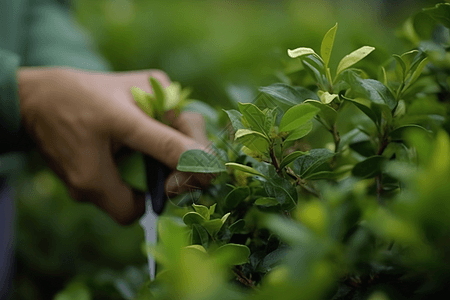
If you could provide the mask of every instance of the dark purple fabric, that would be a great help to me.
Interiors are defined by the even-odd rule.
[[[0,300],[10,299],[7,297],[11,291],[11,287],[13,276],[13,258],[14,240],[13,236],[14,230],[14,203],[12,197],[11,189],[4,178],[0,177]]]

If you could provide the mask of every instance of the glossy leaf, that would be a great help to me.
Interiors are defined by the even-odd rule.
[[[311,132],[313,128],[313,124],[312,121],[308,121],[308,122],[298,128],[291,131],[284,141],[287,142],[297,140],[304,137],[305,136]]]
[[[308,155],[308,152],[296,151],[291,153],[290,154],[283,158],[282,162],[280,164],[280,169],[284,168],[286,166],[295,160],[299,157],[303,155]]]
[[[246,222],[245,221],[244,219],[241,219],[237,221],[236,222],[229,226],[229,231],[230,229],[231,233],[236,233],[242,231],[245,227]]]
[[[347,173],[350,173],[353,168],[353,165],[344,165],[332,171],[323,171],[315,172],[310,175],[304,177],[304,179],[311,180],[329,180],[338,179],[340,178]]]
[[[389,133],[389,137],[394,141],[400,141],[404,140],[406,132],[412,130],[421,130],[427,133],[430,133],[425,128],[419,125],[411,124],[409,125],[407,125],[401,126],[393,130]]]
[[[248,166],[236,163],[227,163],[224,165],[240,171],[254,175],[265,177],[264,175],[253,168]]]
[[[269,142],[267,137],[261,133],[252,130],[246,129],[239,129],[235,134],[235,140],[242,144],[248,148],[259,153],[266,153],[268,149],[269,145]]]
[[[445,27],[450,28],[450,4],[448,3],[442,3],[438,4],[433,8],[424,9],[423,11],[429,15],[438,22],[443,24]]]
[[[244,129],[245,127],[242,123],[242,113],[236,110],[232,109],[233,110],[224,110],[227,114],[235,131],[239,130],[240,129]]]
[[[289,109],[287,112],[286,112],[281,120],[279,128],[280,131],[291,131],[303,125],[309,121],[321,110],[310,104],[299,104]]]
[[[327,72],[324,63],[321,58],[317,55],[306,55],[301,57],[301,60],[304,67],[309,74],[314,78],[315,78],[320,88],[324,90],[328,90],[329,84],[330,84],[327,79],[326,72]]]
[[[201,225],[205,220],[205,218],[200,214],[196,212],[187,212],[183,217],[183,221],[186,225],[190,226],[194,224],[199,224]]]
[[[202,245],[203,247],[207,247],[209,242],[209,238],[208,233],[205,228],[198,224],[192,224],[192,243]]]
[[[325,66],[326,67],[327,67],[329,62],[333,47],[338,24],[336,23],[325,35],[322,41],[321,46],[321,56],[324,62]]]
[[[307,100],[304,102],[312,105],[320,109],[320,111],[318,114],[319,118],[320,117],[325,121],[328,126],[328,128],[330,128],[336,123],[337,117],[337,111],[328,105],[327,105],[315,100]]]
[[[186,150],[188,151],[183,152],[178,161],[177,170],[184,172],[205,173],[218,173],[226,171],[226,169],[223,163],[219,158],[214,155],[198,149]]]
[[[337,69],[337,74],[338,76],[341,72],[355,64],[364,58],[372,52],[376,48],[368,46],[364,46],[360,48],[345,56],[340,62]]]
[[[271,127],[268,127],[271,125],[265,126],[266,121],[265,123],[266,116],[257,106],[251,103],[238,103],[239,109],[243,116],[246,120],[250,126],[251,129],[267,136],[269,136]]]
[[[389,89],[379,81],[372,79],[362,79],[356,78],[357,83],[351,86],[354,91],[359,96],[364,97],[368,99],[377,104],[384,104],[388,106],[391,110],[395,107],[397,103],[394,97]]]
[[[387,161],[386,157],[376,155],[368,158],[360,162],[355,165],[352,171],[352,174],[357,177],[365,178],[369,178],[373,177],[378,174],[381,173],[381,170],[383,163]]]
[[[249,196],[250,192],[249,188],[247,187],[240,187],[232,190],[226,197],[224,201],[227,208],[232,209],[236,207]]]
[[[336,154],[327,149],[311,149],[308,155],[304,155],[300,157],[294,161],[293,168],[294,172],[302,177],[309,176],[307,175],[313,174],[316,169],[323,164],[327,162]]]
[[[201,215],[202,215],[205,220],[209,220],[210,218],[209,208],[203,205],[198,205],[194,204],[192,205],[195,211]]]

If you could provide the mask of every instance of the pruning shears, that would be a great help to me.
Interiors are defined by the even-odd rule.
[[[164,188],[166,179],[170,173],[170,169],[162,163],[145,154],[144,158],[146,174],[147,191],[145,194],[145,215],[141,218],[140,223],[145,232],[145,236],[146,244],[156,244],[157,238],[157,218],[164,210],[166,199]],[[156,262],[150,253],[148,253],[148,259],[150,279],[153,280],[156,275]]]

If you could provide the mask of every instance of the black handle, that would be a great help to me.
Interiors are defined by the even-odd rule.
[[[148,193],[150,194],[151,198],[153,211],[158,215],[162,213],[164,209],[167,196],[166,198],[164,187],[166,179],[170,173],[170,169],[162,163],[155,159],[149,156],[145,155],[144,157],[146,173]]]

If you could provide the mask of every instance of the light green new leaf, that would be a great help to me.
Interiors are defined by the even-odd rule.
[[[178,161],[177,170],[184,172],[207,173],[218,173],[226,171],[225,167],[218,157],[214,155],[198,149],[186,150],[188,151],[183,152]]]
[[[422,72],[424,68],[428,63],[428,58],[424,58],[418,65],[416,69],[412,74],[411,76],[407,81],[403,90],[404,91],[407,89],[418,79]]]
[[[210,216],[214,214],[217,203],[214,204],[209,207],[209,214]]]
[[[321,56],[325,64],[325,67],[327,67],[329,62],[333,46],[338,25],[337,22],[325,35],[322,41],[321,46]]]
[[[299,157],[303,155],[305,155],[309,154],[308,152],[296,151],[292,153],[291,153],[285,157],[284,158],[281,163],[280,165],[280,169],[284,168],[286,166],[295,160]]]
[[[192,205],[196,212],[203,216],[206,220],[209,220],[210,218],[210,214],[209,210],[206,206],[202,205],[198,205],[194,204]]]
[[[248,166],[237,163],[227,163],[224,165],[240,171],[254,175],[260,176],[264,178],[266,177],[264,175],[253,168]]]
[[[137,87],[133,86],[131,89],[132,94],[135,101],[140,108],[149,116],[153,118],[154,116],[154,111],[151,98],[150,97],[146,92],[141,89]]]
[[[318,94],[322,103],[327,104],[331,103],[333,100],[339,97],[337,94],[330,94],[329,92],[325,91],[325,92],[320,90],[319,92],[318,90]]]
[[[235,134],[235,140],[242,144],[248,148],[259,153],[266,153],[269,146],[269,141],[267,137],[263,134],[252,130],[246,129],[239,129]]]
[[[288,48],[288,55],[292,58],[296,58],[305,55],[311,54],[315,54],[317,55],[314,50],[310,48],[301,47],[293,50],[289,50]]]
[[[187,212],[183,217],[183,221],[186,225],[191,226],[194,224],[202,224],[205,220],[205,218],[200,214],[196,212]]]
[[[309,104],[298,104],[287,111],[282,118],[280,124],[279,129],[282,133],[282,131],[291,131],[303,125],[309,121],[313,118],[318,114],[320,110],[314,106]]]
[[[165,99],[165,95],[164,90],[162,86],[158,80],[152,77],[150,77],[150,82],[153,92],[155,100],[154,101],[154,106],[157,112],[159,113],[163,113],[164,111]]]
[[[270,132],[270,128],[266,128],[269,126],[265,126],[266,121],[265,123],[266,116],[257,106],[251,103],[238,103],[239,109],[250,126],[251,129],[256,131],[267,136],[268,136]]]
[[[335,75],[338,75],[344,70],[348,68],[361,60],[372,52],[376,48],[369,46],[364,46],[360,48],[345,56],[340,62],[337,69],[337,74]]]
[[[284,141],[285,142],[293,141],[302,138],[311,132],[313,128],[313,124],[312,121],[308,121],[308,122],[296,129],[290,132],[290,133],[286,138]]]

